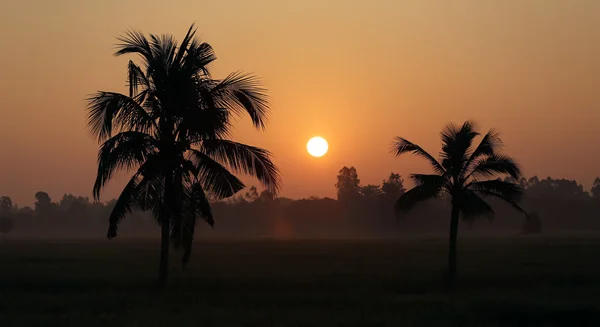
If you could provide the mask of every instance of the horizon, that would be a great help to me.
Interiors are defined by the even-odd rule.
[[[118,196],[112,198],[95,201],[92,196],[77,194],[68,191],[61,194],[54,195],[44,191],[45,190],[37,190],[39,191],[47,193],[53,201],[55,203],[59,204],[63,197],[68,195],[87,198],[90,204],[97,203],[105,205],[109,204],[112,201],[116,200]],[[259,194],[267,189],[258,185],[260,183],[255,183],[253,184],[247,184],[245,188],[231,197],[218,200],[212,203],[225,203],[236,198],[246,198],[247,191],[254,187]],[[302,200],[327,199],[338,200],[336,194],[329,196],[327,195],[323,196],[314,194],[312,195],[297,197],[289,197],[277,194],[276,199],[287,199],[295,201]],[[573,181],[577,183],[577,185],[583,186],[583,184],[576,180],[571,180],[558,177],[549,176],[543,177],[535,175],[533,176],[523,176],[526,180],[530,180],[530,178],[537,177],[540,182],[549,178],[555,181],[565,180],[569,181]],[[34,201],[25,204],[17,202],[8,194],[3,195],[12,199],[12,204],[22,208],[27,207],[33,208],[35,204],[35,194],[31,195]],[[404,187],[411,187],[415,185],[407,176],[397,172],[391,172],[394,173],[398,173],[403,180]],[[381,187],[381,181],[378,183],[362,183],[361,179],[360,187],[375,185]],[[583,192],[592,197],[591,187],[587,188],[583,187]],[[337,193],[337,188],[333,190]],[[358,176],[360,180],[360,172]],[[385,177],[381,179],[385,181]]]
[[[13,49],[0,54],[0,89],[4,116],[0,123],[0,151],[5,159],[0,170],[0,194],[10,196],[16,204],[33,203],[36,191],[44,191],[56,199],[67,193],[91,197],[96,170],[97,143],[89,135],[85,121],[85,97],[99,90],[125,92],[126,62],[133,57],[113,57],[117,37],[132,28],[148,33],[170,33],[180,41],[193,21],[203,39],[214,47],[218,58],[212,66],[215,79],[238,70],[256,74],[268,89],[272,113],[265,132],[256,132],[245,117],[235,122],[233,139],[270,150],[283,176],[282,196],[296,199],[314,196],[335,198],[335,175],[342,166],[355,166],[363,184],[378,184],[391,172],[400,173],[406,181],[409,173],[428,172],[428,167],[415,157],[393,158],[388,149],[394,136],[406,137],[436,155],[440,149],[439,131],[446,123],[472,119],[480,123],[482,133],[493,127],[501,131],[506,151],[522,165],[526,176],[574,179],[588,191],[599,172],[600,151],[586,145],[600,143],[595,124],[600,120],[600,98],[596,89],[600,82],[600,44],[592,41],[600,39],[600,2],[590,1],[544,1],[485,3],[464,0],[442,5],[435,1],[404,2],[380,1],[342,6],[340,1],[281,4],[273,0],[256,3],[235,2],[240,10],[231,10],[231,4],[197,4],[188,0],[177,3],[189,9],[182,12],[169,4],[139,5],[142,1],[89,3],[65,0],[51,4],[43,1],[5,3],[1,11],[14,13],[0,23]],[[319,134],[329,142],[329,152],[321,158],[310,157],[304,148],[308,139]],[[116,197],[123,188],[127,174],[119,173],[102,194],[102,202]],[[242,178],[247,186],[260,184],[249,178]]]

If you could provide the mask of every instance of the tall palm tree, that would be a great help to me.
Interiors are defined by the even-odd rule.
[[[101,145],[99,150],[97,176],[93,189],[94,198],[98,199],[103,188],[117,170],[132,171],[133,175],[118,198],[109,218],[108,238],[115,238],[121,220],[133,209],[151,210],[161,228],[161,254],[159,270],[159,286],[165,286],[167,281],[170,243],[183,248],[182,264],[189,260],[196,219],[202,219],[212,226],[214,221],[207,195],[219,198],[230,197],[246,186],[231,171],[255,176],[271,192],[277,193],[280,183],[279,174],[269,152],[260,148],[235,142],[229,139],[233,115],[247,113],[256,128],[264,129],[269,108],[267,94],[253,75],[234,73],[221,80],[212,79],[208,65],[216,59],[212,47],[195,37],[195,29],[193,24],[180,44],[170,35],[145,35],[136,31],[131,31],[120,37],[116,55],[137,54],[141,59],[141,65],[128,61],[128,81],[129,91],[127,95],[110,92],[97,92],[88,99],[88,126]]]
[[[521,177],[521,170],[518,164],[510,157],[501,153],[502,144],[499,133],[493,129],[483,136],[479,145],[473,148],[473,141],[479,134],[474,123],[467,120],[462,126],[450,124],[443,129],[441,133],[442,143],[441,162],[417,145],[401,137],[397,137],[394,141],[392,152],[396,157],[408,152],[421,157],[428,161],[435,174],[411,174],[411,179],[415,182],[416,186],[402,195],[396,202],[395,208],[398,213],[405,213],[411,210],[418,203],[446,194],[450,197],[452,206],[450,220],[448,275],[448,281],[450,285],[454,285],[457,272],[457,236],[459,217],[469,221],[481,216],[493,217],[494,211],[490,205],[485,201],[483,197],[495,197],[505,201],[520,212],[525,213],[519,205],[523,192],[519,185],[493,177],[508,175],[517,180]]]

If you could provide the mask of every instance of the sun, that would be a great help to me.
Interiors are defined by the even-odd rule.
[[[317,136],[310,139],[307,144],[307,150],[309,154],[315,157],[321,157],[327,153],[328,149],[328,144],[327,142],[324,138]]]

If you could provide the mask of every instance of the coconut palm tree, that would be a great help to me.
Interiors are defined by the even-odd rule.
[[[136,54],[141,58],[141,64],[128,61],[128,94],[100,91],[88,98],[88,127],[100,144],[97,175],[93,190],[94,198],[98,200],[102,189],[118,170],[132,171],[133,175],[118,198],[109,218],[108,238],[115,238],[120,221],[131,211],[137,209],[152,211],[161,229],[161,255],[159,269],[159,286],[165,286],[167,281],[170,243],[183,248],[182,264],[189,260],[196,221],[201,218],[212,226],[214,222],[208,197],[228,198],[246,187],[233,173],[242,173],[256,177],[271,192],[277,193],[281,179],[268,151],[229,140],[233,115],[248,113],[255,127],[264,129],[269,108],[267,96],[256,77],[235,72],[222,80],[212,79],[208,65],[216,59],[212,47],[195,37],[195,29],[192,25],[180,45],[172,35],[145,35],[136,31],[131,31],[120,37],[116,55]]]
[[[509,204],[520,212],[525,213],[519,205],[523,192],[518,184],[495,178],[506,174],[518,181],[521,176],[521,170],[518,164],[510,157],[501,153],[502,144],[499,133],[493,129],[483,136],[479,145],[473,148],[473,141],[479,134],[474,123],[467,121],[461,127],[451,123],[445,127],[441,133],[442,143],[441,162],[417,145],[399,136],[394,141],[392,152],[396,157],[406,153],[410,153],[426,159],[436,174],[414,174],[410,176],[416,186],[402,195],[395,204],[395,208],[398,213],[406,213],[419,203],[446,194],[451,200],[452,207],[450,221],[448,275],[448,281],[450,285],[454,285],[457,272],[457,236],[459,217],[469,221],[481,216],[487,216],[491,219],[495,213],[492,207],[485,201],[484,197],[496,197]]]

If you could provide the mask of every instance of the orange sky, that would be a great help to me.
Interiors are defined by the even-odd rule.
[[[129,58],[113,58],[114,37],[131,27],[154,33],[170,32],[181,39],[191,23],[195,21],[204,39],[216,49],[218,59],[212,69],[217,78],[239,69],[259,75],[271,92],[273,112],[266,133],[256,132],[245,118],[236,125],[235,139],[272,150],[284,176],[283,196],[300,197],[312,195],[333,196],[336,173],[342,165],[355,165],[363,183],[379,183],[391,170],[405,175],[425,169],[423,162],[407,157],[396,161],[387,152],[393,136],[405,136],[435,153],[439,152],[439,130],[447,121],[478,120],[484,128],[497,127],[503,132],[507,151],[521,162],[527,174],[576,179],[588,188],[596,175],[600,175],[600,11],[600,0],[510,0],[498,1],[462,0],[318,1],[200,1],[184,0],[160,1],[138,0],[5,0],[0,3],[0,29],[3,38],[0,59],[0,195],[10,195],[18,204],[32,204],[35,191],[44,190],[56,201],[66,192],[90,196],[95,173],[97,145],[88,135],[85,124],[84,97],[98,90],[125,92],[126,63]],[[306,141],[316,134],[328,139],[331,151],[323,158],[314,159],[305,152]],[[115,197],[123,185],[122,179],[110,184],[103,199]]]

